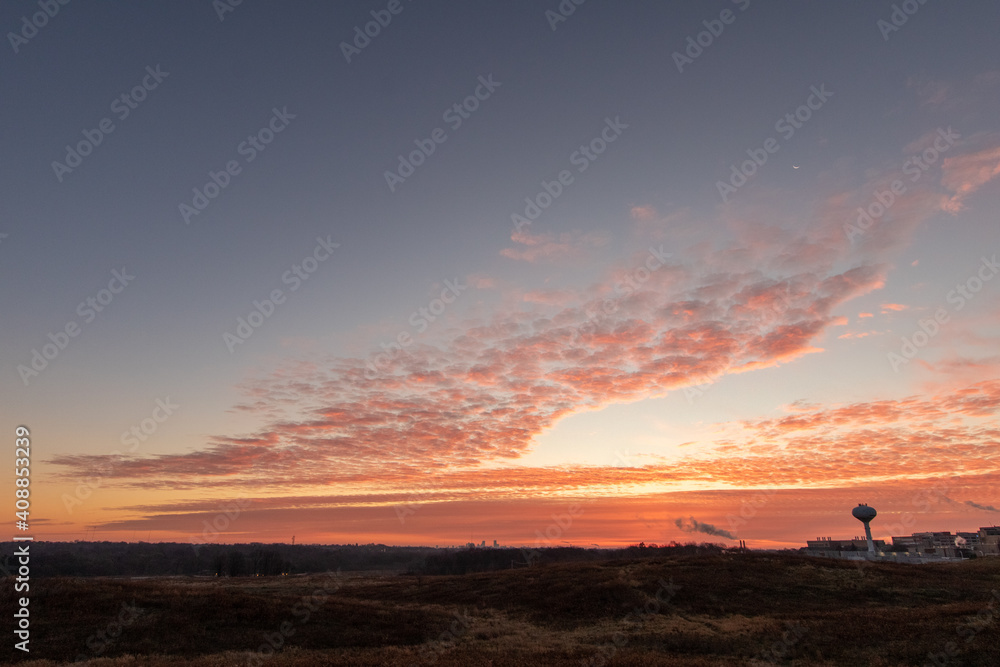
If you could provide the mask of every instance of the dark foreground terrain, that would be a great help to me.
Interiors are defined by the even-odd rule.
[[[550,564],[495,572],[442,576],[363,573],[237,578],[44,578],[31,581],[31,655],[14,654],[10,631],[2,651],[21,665],[48,667],[78,660],[91,667],[170,665],[304,667],[316,665],[636,665],[725,666],[738,665],[1000,665],[1000,559],[983,559],[939,565],[859,564],[786,555],[729,554]],[[4,581],[2,613],[9,623],[13,612],[12,581]]]

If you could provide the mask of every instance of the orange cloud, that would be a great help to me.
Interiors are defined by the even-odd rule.
[[[908,309],[909,307],[905,305],[901,304],[891,303],[881,304],[882,313],[885,314],[892,311],[903,311]]]
[[[590,250],[607,245],[611,238],[605,234],[594,232],[582,233],[578,231],[566,232],[556,235],[551,233],[535,235],[523,230],[515,230],[511,235],[511,241],[526,247],[522,248],[505,248],[500,251],[501,256],[520,261],[537,262],[579,258],[586,257]]]
[[[841,339],[856,339],[868,337],[873,336],[882,335],[886,332],[874,331],[868,331],[866,332],[851,332],[839,335],[838,338]]]
[[[804,269],[778,277],[763,274],[757,257],[730,258],[727,272],[705,271],[700,265],[666,266],[645,273],[645,281],[628,285],[618,278],[631,271],[626,267],[609,271],[605,281],[581,291],[534,295],[528,310],[521,305],[481,323],[447,335],[438,345],[419,343],[392,357],[383,374],[367,380],[361,359],[343,358],[289,365],[268,377],[247,384],[247,401],[236,409],[259,415],[263,422],[259,431],[244,437],[216,437],[202,451],[116,461],[108,476],[140,485],[177,487],[180,478],[191,484],[252,484],[264,476],[295,484],[366,483],[373,479],[408,481],[515,460],[529,451],[537,434],[576,411],[658,396],[709,377],[775,365],[817,350],[812,342],[840,320],[831,313],[847,300],[881,286],[885,269],[866,265],[826,272]],[[56,462],[78,470],[107,463],[102,456],[58,458]],[[667,480],[664,470],[650,469],[653,479]]]

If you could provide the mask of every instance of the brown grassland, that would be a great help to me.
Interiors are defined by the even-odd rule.
[[[52,667],[77,660],[88,667],[195,665],[199,667],[363,665],[513,666],[518,665],[726,666],[739,665],[925,665],[933,653],[941,665],[1000,666],[1000,558],[932,565],[866,564],[773,554],[729,554],[561,564],[456,576],[353,573],[257,578],[48,578],[31,580],[31,654],[14,651],[8,630],[4,658],[26,667]],[[14,612],[13,584],[4,581],[3,614],[9,620]],[[268,638],[281,646],[273,655],[258,652]],[[123,605],[134,605],[134,611],[123,615]]]

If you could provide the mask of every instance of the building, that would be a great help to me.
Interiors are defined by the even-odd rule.
[[[805,554],[815,556],[856,560],[890,560],[914,563],[959,560],[982,556],[1000,556],[1000,526],[980,527],[978,532],[960,532],[953,534],[947,531],[925,532],[914,533],[908,536],[893,536],[891,546],[887,546],[885,540],[872,540],[869,524],[878,515],[874,509],[865,504],[860,504],[851,511],[853,516],[865,525],[866,537],[855,536],[852,540],[834,540],[829,537],[819,537],[807,542],[807,546],[799,551]]]
[[[891,536],[891,546],[887,548],[883,540],[875,540],[876,554],[880,557],[886,557],[915,562],[914,558],[925,560],[958,559],[987,556],[1000,556],[1000,527],[981,527],[978,532],[958,532],[954,534],[946,531],[920,532],[905,536]],[[851,557],[851,552],[865,549],[865,540],[857,537],[852,540],[833,540],[829,538],[820,538],[807,542],[806,552],[815,555],[825,555],[831,557]]]
[[[978,534],[979,538],[978,543],[974,548],[974,552],[979,556],[1000,556],[1000,527],[996,526],[990,527],[980,527]]]
[[[834,540],[829,537],[824,538],[820,537],[815,540],[807,541],[807,551],[811,553],[830,555],[835,558],[841,552],[853,552],[858,551],[867,552],[868,548],[867,538],[856,537],[849,540]],[[885,540],[878,539],[873,541],[876,552],[882,552],[886,551],[886,544]]]
[[[915,533],[909,536],[892,536],[893,549],[897,551],[905,551],[912,554],[943,556],[953,558],[968,558],[974,556],[987,555],[983,549],[984,538],[988,538],[983,531],[991,529],[980,528],[980,532],[958,532],[954,535],[949,532],[929,532]],[[998,555],[995,545],[989,555]],[[994,537],[994,546],[997,541]]]
[[[956,556],[956,537],[949,532],[924,532],[920,533],[914,533],[908,536],[892,536],[894,551],[905,551],[911,554],[942,555]]]
[[[950,532],[931,532],[913,533],[912,536],[919,539],[925,548],[946,548],[955,546],[955,537]]]
[[[956,546],[964,546],[970,549],[974,549],[980,545],[980,536],[979,532],[956,532]]]

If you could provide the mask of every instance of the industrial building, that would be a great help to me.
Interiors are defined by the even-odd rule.
[[[891,546],[884,540],[872,540],[870,523],[877,515],[876,511],[867,505],[861,503],[851,513],[865,525],[866,537],[857,536],[849,540],[835,540],[830,537],[818,537],[814,540],[807,541],[807,547],[800,551],[808,555],[855,560],[895,560],[901,562],[920,563],[947,560],[958,560],[977,557],[1000,556],[1000,526],[980,527],[978,532],[960,532],[953,534],[946,531],[912,533],[907,536],[891,536]]]
[[[978,543],[974,549],[975,553],[979,556],[1000,556],[1000,527],[996,526],[990,527],[980,527],[978,535]]]
[[[812,550],[827,551],[867,551],[867,539],[862,537],[855,536],[853,539],[841,540],[834,540],[829,537],[819,537],[815,540],[807,541],[807,548]],[[876,551],[886,551],[886,544],[885,540],[878,539],[873,541],[874,546]]]

